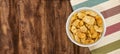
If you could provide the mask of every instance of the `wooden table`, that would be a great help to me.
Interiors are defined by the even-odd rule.
[[[88,48],[80,47],[72,43],[68,38],[66,34],[65,27],[66,21],[68,16],[72,11],[72,9],[69,1],[64,1],[66,0],[61,1],[55,0],[57,1],[50,1],[41,0],[43,1],[37,0],[0,0],[0,54],[90,54],[90,53]]]

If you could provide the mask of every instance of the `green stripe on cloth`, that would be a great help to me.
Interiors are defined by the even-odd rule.
[[[109,0],[88,0],[88,1],[81,3],[78,4],[73,6],[73,10],[77,9],[81,7],[91,7],[104,2]],[[79,1],[78,0],[78,2],[79,2]]]
[[[120,40],[119,40],[117,41],[116,41],[104,46],[91,51],[92,54],[105,54],[112,51],[120,48]],[[114,37],[113,36],[113,38],[114,38]]]

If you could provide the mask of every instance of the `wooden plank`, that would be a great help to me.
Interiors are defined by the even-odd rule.
[[[69,1],[67,0],[60,1],[58,0],[54,1],[44,0],[8,0],[10,1],[4,0],[0,0],[0,54],[90,54],[89,49],[87,48],[80,47],[72,43],[68,38],[66,34],[65,27],[66,22],[67,18],[72,11],[72,9]]]

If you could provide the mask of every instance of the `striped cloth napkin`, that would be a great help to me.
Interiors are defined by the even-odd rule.
[[[102,13],[105,18],[106,25],[107,27],[105,36],[103,38],[100,43],[94,46],[90,47],[89,48],[91,52],[91,54],[120,54],[120,0],[70,0],[73,10],[76,10],[77,8],[86,7],[90,7],[98,10]]]

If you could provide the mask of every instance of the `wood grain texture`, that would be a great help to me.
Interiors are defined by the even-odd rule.
[[[68,38],[66,34],[65,27],[66,22],[67,18],[72,11],[72,9],[69,1],[68,0],[64,1],[66,0],[61,1],[57,0],[52,1],[48,0],[49,1],[41,0],[0,0],[0,54],[90,54],[89,50],[88,48],[80,47],[72,43]]]

